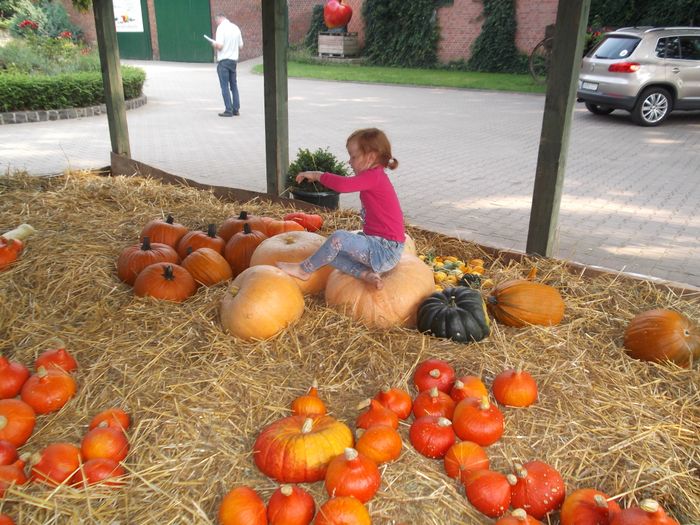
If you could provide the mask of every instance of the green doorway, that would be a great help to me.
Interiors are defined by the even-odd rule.
[[[195,62],[213,62],[213,50],[211,45],[204,39],[203,35],[212,36],[212,26],[210,6],[210,0],[154,0],[156,18],[160,59],[164,61]]]
[[[128,32],[120,31],[120,24],[117,22],[117,36],[120,58],[133,59],[152,60],[153,56],[152,52],[150,27],[148,13],[147,0],[140,0],[142,25],[143,25],[142,31],[130,31]]]

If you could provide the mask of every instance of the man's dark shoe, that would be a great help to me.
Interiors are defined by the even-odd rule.
[[[231,117],[235,114],[227,111],[224,112],[217,114],[221,117]]]
[[[233,111],[232,115],[235,116],[239,116],[240,114],[240,112],[238,111]]]

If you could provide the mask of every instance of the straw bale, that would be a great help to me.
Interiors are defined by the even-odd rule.
[[[677,309],[696,321],[700,318],[698,295],[682,296],[671,288],[609,276],[590,278],[569,271],[561,261],[525,259],[521,264],[490,257],[474,244],[410,227],[419,252],[484,258],[487,276],[496,281],[524,276],[535,264],[541,281],[559,287],[566,303],[565,319],[559,326],[516,329],[494,323],[491,337],[469,346],[426,336],[409,329],[369,330],[325,307],[321,298],[308,298],[302,319],[273,340],[251,343],[236,341],[222,331],[216,315],[226,286],[200,289],[194,297],[179,305],[138,297],[116,278],[115,263],[122,248],[137,242],[139,231],[148,220],[170,214],[190,228],[203,228],[245,211],[281,218],[285,208],[256,200],[243,204],[220,201],[207,192],[140,178],[107,178],[75,171],[56,178],[35,178],[19,172],[0,177],[0,230],[5,231],[27,221],[37,229],[20,261],[0,275],[0,352],[30,366],[51,337],[61,337],[79,362],[77,395],[58,413],[38,417],[36,431],[21,451],[34,452],[57,440],[79,444],[91,417],[105,408],[118,405],[132,414],[127,486],[122,489],[51,487],[33,484],[10,489],[0,506],[20,524],[111,523],[132,524],[215,523],[219,502],[228,490],[243,483],[257,489],[266,501],[277,486],[257,470],[251,456],[252,443],[263,426],[288,413],[291,400],[306,391],[315,378],[332,415],[353,426],[358,403],[388,384],[415,392],[411,379],[416,364],[431,356],[448,360],[460,374],[480,374],[487,385],[504,368],[523,364],[539,383],[540,401],[529,409],[505,409],[506,435],[487,450],[494,470],[510,471],[512,464],[540,458],[560,470],[570,490],[593,486],[629,504],[651,496],[659,501],[682,523],[700,523],[700,380],[697,364],[691,369],[633,361],[621,351],[625,323],[642,310],[659,307]],[[408,423],[400,426],[405,446],[399,460],[381,467],[383,486],[368,506],[374,523],[430,525],[489,522],[469,505],[460,486],[445,476],[441,462],[419,456],[408,443]],[[327,212],[323,235],[337,228],[357,229],[361,222],[353,211]],[[326,498],[321,482],[307,486],[319,506]]]

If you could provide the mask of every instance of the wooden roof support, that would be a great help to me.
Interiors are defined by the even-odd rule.
[[[93,0],[93,10],[95,21],[96,31],[103,81],[109,129],[112,149],[114,153],[130,157],[130,149],[124,93],[120,65],[120,59],[114,17],[113,0]]]
[[[569,138],[581,58],[583,50],[583,38],[585,33],[591,0],[559,0],[552,56],[549,72],[538,158],[526,248],[527,253],[540,255],[548,257],[552,255],[553,243],[557,225]]]
[[[262,0],[263,55],[264,69],[265,128],[267,193],[273,195],[279,195],[286,189],[286,175],[289,162],[288,102],[287,69],[288,23],[287,0]]]

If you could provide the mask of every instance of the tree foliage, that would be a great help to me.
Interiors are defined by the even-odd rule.
[[[590,9],[589,24],[593,26],[609,26],[613,27],[632,26],[692,26],[700,23],[700,2],[692,0],[592,0]]]

